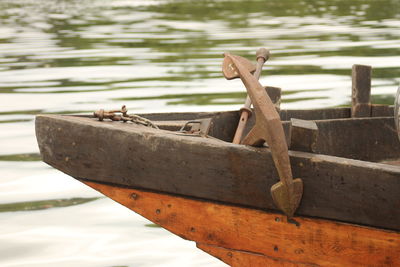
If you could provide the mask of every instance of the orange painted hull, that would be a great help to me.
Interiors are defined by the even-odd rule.
[[[294,221],[288,222],[285,216],[275,213],[199,200],[108,185],[93,182],[83,181],[89,186],[184,239],[191,240],[197,242],[197,247],[218,258],[232,266],[319,266],[400,266],[400,233],[325,220],[299,217],[295,217]]]

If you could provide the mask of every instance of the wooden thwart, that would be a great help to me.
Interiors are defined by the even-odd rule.
[[[199,247],[216,256],[232,266],[252,267],[257,266],[266,266],[265,263],[278,266],[400,266],[400,234],[398,233],[317,219],[295,217],[292,223],[286,222],[286,217],[279,214],[204,201],[157,193],[119,187],[91,182],[82,181],[86,184],[175,234],[183,238],[197,242]],[[221,255],[225,253],[232,253],[232,257]]]

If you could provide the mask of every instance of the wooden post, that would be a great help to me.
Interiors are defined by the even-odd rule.
[[[290,135],[290,150],[300,151],[314,153],[316,152],[316,147],[318,135],[318,128],[315,122],[311,121],[297,119],[291,118]]]
[[[352,117],[370,117],[371,115],[370,95],[371,89],[371,66],[361,65],[353,65],[352,70]]]

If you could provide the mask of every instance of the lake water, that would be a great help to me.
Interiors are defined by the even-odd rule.
[[[297,1],[281,0],[259,1],[160,1],[110,0],[1,0],[0,7],[0,266],[226,266],[219,261],[196,249],[194,243],[180,239],[69,177],[51,168],[40,161],[34,133],[34,115],[41,113],[90,113],[100,108],[115,109],[125,104],[132,113],[157,112],[234,110],[240,108],[245,99],[245,90],[240,81],[226,81],[221,74],[222,53],[228,51],[254,60],[256,48],[265,47],[271,50],[272,57],[266,64],[261,79],[262,84],[283,88],[282,108],[310,108],[349,105],[351,86],[350,72],[353,64],[373,65],[372,98],[374,103],[392,103],[400,80],[400,0],[332,1]]]

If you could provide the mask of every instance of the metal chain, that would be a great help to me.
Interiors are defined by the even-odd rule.
[[[120,121],[127,122],[129,121],[134,123],[139,124],[157,129],[159,129],[157,125],[156,125],[151,121],[145,118],[138,115],[132,114],[127,114],[127,110],[125,105],[124,104],[120,110],[112,110],[106,111],[103,109],[98,110],[93,113],[94,117],[99,119],[99,121],[103,121],[105,119],[109,119],[113,121]],[[119,113],[121,114],[116,114]]]

